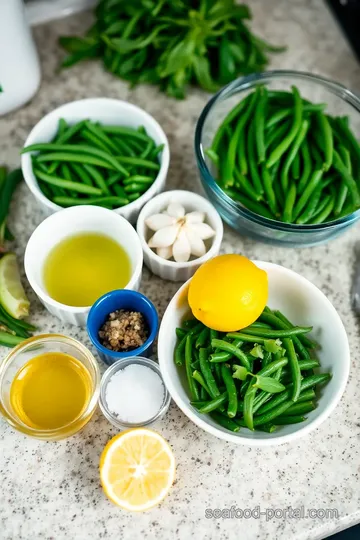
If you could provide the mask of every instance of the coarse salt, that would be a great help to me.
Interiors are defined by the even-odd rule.
[[[154,417],[160,410],[164,402],[165,390],[162,380],[154,370],[146,366],[137,364],[133,364],[125,367],[114,374],[110,379],[107,385],[105,395],[107,406],[111,413],[120,420],[129,423],[142,423]]]

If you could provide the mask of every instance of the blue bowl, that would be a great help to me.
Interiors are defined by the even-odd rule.
[[[107,293],[98,299],[91,308],[88,315],[87,324],[87,328],[88,334],[100,357],[106,364],[110,365],[122,359],[137,356],[143,356],[148,357],[152,355],[153,344],[158,332],[159,323],[157,311],[152,302],[144,295],[136,291],[124,289],[119,289]],[[109,314],[119,309],[123,309],[137,311],[143,314],[148,325],[150,332],[149,336],[145,343],[140,347],[127,352],[118,352],[109,350],[101,344],[98,337],[98,333],[101,327],[105,322]]]
[[[216,181],[216,173],[204,150],[209,147],[219,126],[225,117],[234,106],[259,84],[263,84],[270,90],[283,90],[290,89],[292,85],[296,85],[299,89],[302,96],[315,102],[325,102],[328,106],[326,111],[332,115],[348,115],[350,124],[355,134],[359,137],[360,113],[360,98],[340,84],[312,74],[293,71],[272,71],[251,75],[235,80],[224,88],[210,100],[203,110],[197,123],[195,134],[195,153],[201,181],[206,194],[225,222],[243,235],[268,243],[285,247],[299,247],[310,246],[326,242],[343,233],[355,224],[360,218],[360,209],[339,219],[319,224],[311,224],[303,225],[286,223],[266,218],[253,212],[232,199],[224,192]]]

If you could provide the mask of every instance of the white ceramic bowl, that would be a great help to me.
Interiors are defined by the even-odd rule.
[[[131,278],[125,289],[138,290],[142,273],[143,258],[141,245],[135,230],[126,219],[110,210],[95,206],[77,206],[64,209],[46,218],[35,230],[31,236],[26,247],[24,262],[25,270],[28,281],[40,300],[50,313],[56,316],[64,322],[81,326],[85,326],[90,307],[74,307],[65,305],[54,300],[47,294],[43,280],[43,271],[44,263],[49,253],[54,246],[66,237],[83,232],[94,232],[106,235],[118,242],[124,249],[130,258],[132,270]]]
[[[152,185],[141,197],[125,206],[113,210],[133,223],[134,223],[143,205],[164,189],[168,170],[170,157],[168,140],[163,130],[156,120],[142,109],[130,103],[114,99],[104,98],[92,98],[71,102],[63,105],[48,114],[37,123],[30,133],[25,143],[24,147],[37,143],[50,142],[57,132],[59,119],[64,118],[68,123],[73,124],[86,119],[110,125],[118,125],[136,128],[140,126],[144,126],[149,136],[153,138],[157,145],[164,144],[164,148],[160,156],[160,169],[157,177]],[[40,189],[32,169],[31,153],[26,153],[21,156],[22,172],[26,183],[47,216],[63,208],[47,199]]]
[[[183,190],[175,190],[162,193],[151,200],[145,205],[139,215],[137,223],[137,231],[141,242],[146,266],[155,274],[166,280],[177,281],[187,281],[203,263],[215,256],[219,253],[223,235],[223,224],[220,216],[212,204],[205,198],[197,194]],[[144,221],[153,214],[164,211],[171,202],[177,202],[184,206],[186,213],[197,210],[206,214],[205,222],[213,228],[216,234],[212,239],[208,240],[210,247],[206,254],[203,256],[185,263],[181,263],[166,260],[157,255],[148,245],[147,242],[151,234]]]
[[[344,391],[349,373],[350,360],[348,339],[342,322],[335,309],[323,293],[305,278],[286,268],[266,262],[253,261],[261,268],[267,271],[269,282],[269,297],[268,304],[271,308],[281,310],[294,324],[312,325],[314,329],[312,335],[321,343],[321,349],[318,353],[321,364],[320,372],[331,372],[333,376],[327,384],[321,387],[317,408],[307,415],[308,419],[304,423],[282,426],[274,433],[252,432],[242,427],[238,433],[230,432],[218,425],[207,415],[200,414],[189,403],[185,374],[174,363],[174,350],[176,343],[175,328],[179,326],[184,317],[190,314],[187,298],[188,282],[183,285],[172,299],[163,317],[158,340],[158,358],[164,381],[172,397],[181,410],[199,427],[220,438],[234,443],[252,446],[268,446],[292,441],[307,434],[321,424],[335,408]]]

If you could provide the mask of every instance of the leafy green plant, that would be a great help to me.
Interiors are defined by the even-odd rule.
[[[252,16],[248,6],[235,4],[235,0],[131,0],[101,0],[95,11],[96,22],[88,31],[85,37],[60,37],[60,44],[69,54],[62,63],[62,67],[69,67],[85,59],[101,58],[106,69],[115,75],[130,82],[132,86],[142,83],[156,84],[170,96],[181,99],[185,97],[188,84],[196,84],[207,91],[214,92],[240,75],[261,71],[268,65],[268,52],[282,52],[284,47],[274,47],[254,35],[244,22]]]

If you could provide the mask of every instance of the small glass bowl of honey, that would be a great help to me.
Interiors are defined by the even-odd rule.
[[[45,334],[30,338],[21,343],[10,352],[0,365],[0,411],[11,426],[22,433],[44,440],[59,440],[75,434],[90,420],[95,411],[98,402],[100,385],[100,371],[96,360],[87,348],[75,339],[58,334]]]

